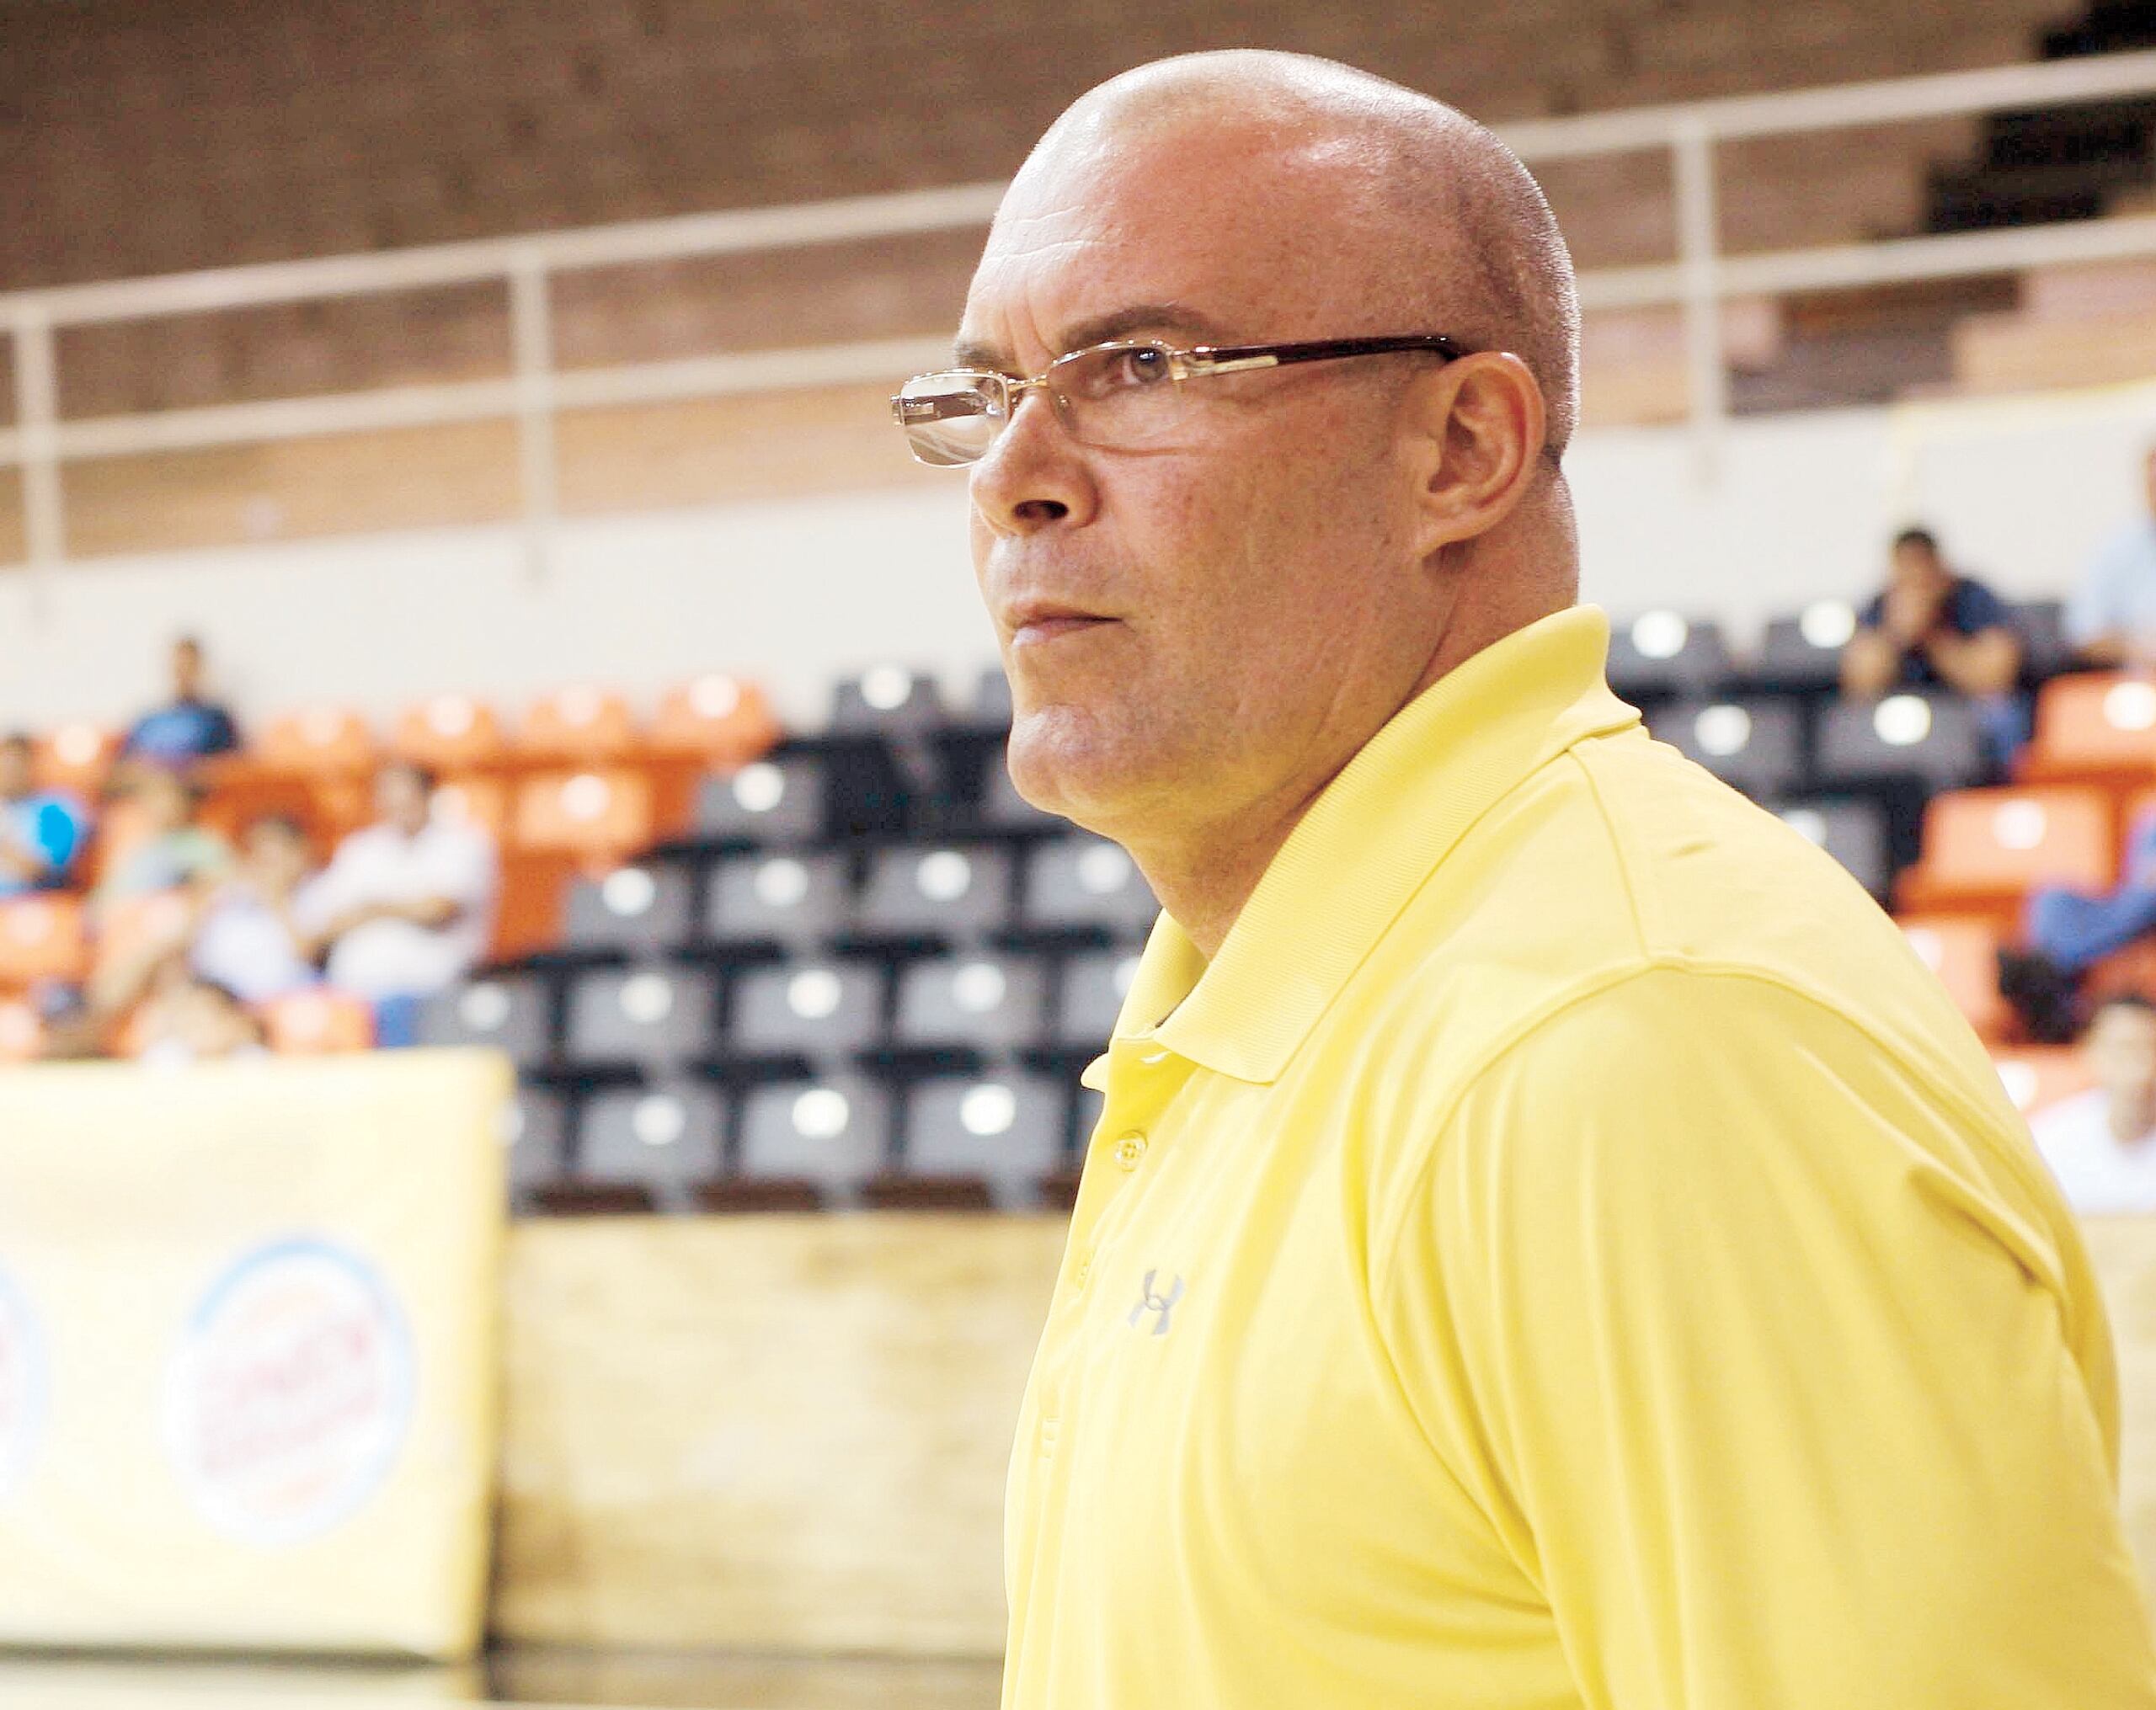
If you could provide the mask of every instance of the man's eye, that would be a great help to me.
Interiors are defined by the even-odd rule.
[[[1103,378],[1109,389],[1142,389],[1171,379],[1166,353],[1152,347],[1139,347],[1116,351],[1108,357]]]

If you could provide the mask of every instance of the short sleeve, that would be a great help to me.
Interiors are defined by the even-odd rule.
[[[2116,1510],[2109,1350],[2095,1300],[2075,1297],[2084,1270],[2052,1250],[2039,1164],[2003,1156],[1838,1015],[1762,980],[1657,969],[1575,1005],[1489,1067],[1454,1111],[1376,1281],[1379,1318],[1411,1405],[1475,1489],[1547,1599],[1584,1702],[1598,1710],[2107,1709],[2156,1705],[2156,1666],[2137,1578]]]
[[[1962,578],[1956,588],[1954,626],[1963,636],[1975,636],[1993,629],[2013,626],[2014,618],[2009,606],[1986,584],[1973,578]]]

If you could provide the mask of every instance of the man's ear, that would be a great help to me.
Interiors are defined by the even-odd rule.
[[[1524,360],[1508,352],[1470,354],[1417,379],[1406,400],[1424,554],[1486,533],[1509,515],[1541,476],[1547,423],[1546,405],[1538,381]]]

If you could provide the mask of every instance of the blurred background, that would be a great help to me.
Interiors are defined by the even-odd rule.
[[[1591,599],[1613,615],[1612,681],[1669,740],[1827,846],[1897,916],[1984,1038],[2056,1163],[2155,1123],[2156,748],[2156,5],[2068,0],[1515,0],[1506,5],[658,0],[0,0],[0,1682],[13,1703],[534,1700],[777,1707],[995,1702],[1003,1464],[1092,1113],[1077,1073],[1103,1042],[1155,905],[1127,858],[1017,799],[1000,765],[1009,703],[969,571],[963,479],[910,462],[885,402],[907,374],[942,363],[998,189],[1055,114],[1092,83],[1165,53],[1254,45],[1332,56],[1440,97],[1500,128],[1549,191],[1582,275],[1586,426],[1569,457]],[[2133,1155],[2085,1189],[2127,1374],[2129,1521],[2156,1566],[2156,1172]]]

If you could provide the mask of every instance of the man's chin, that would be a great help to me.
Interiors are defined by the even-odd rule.
[[[1031,805],[1089,828],[1104,828],[1118,822],[1122,810],[1143,794],[1145,756],[1086,708],[1066,703],[1021,711],[1015,718],[1006,757],[1017,792]]]

